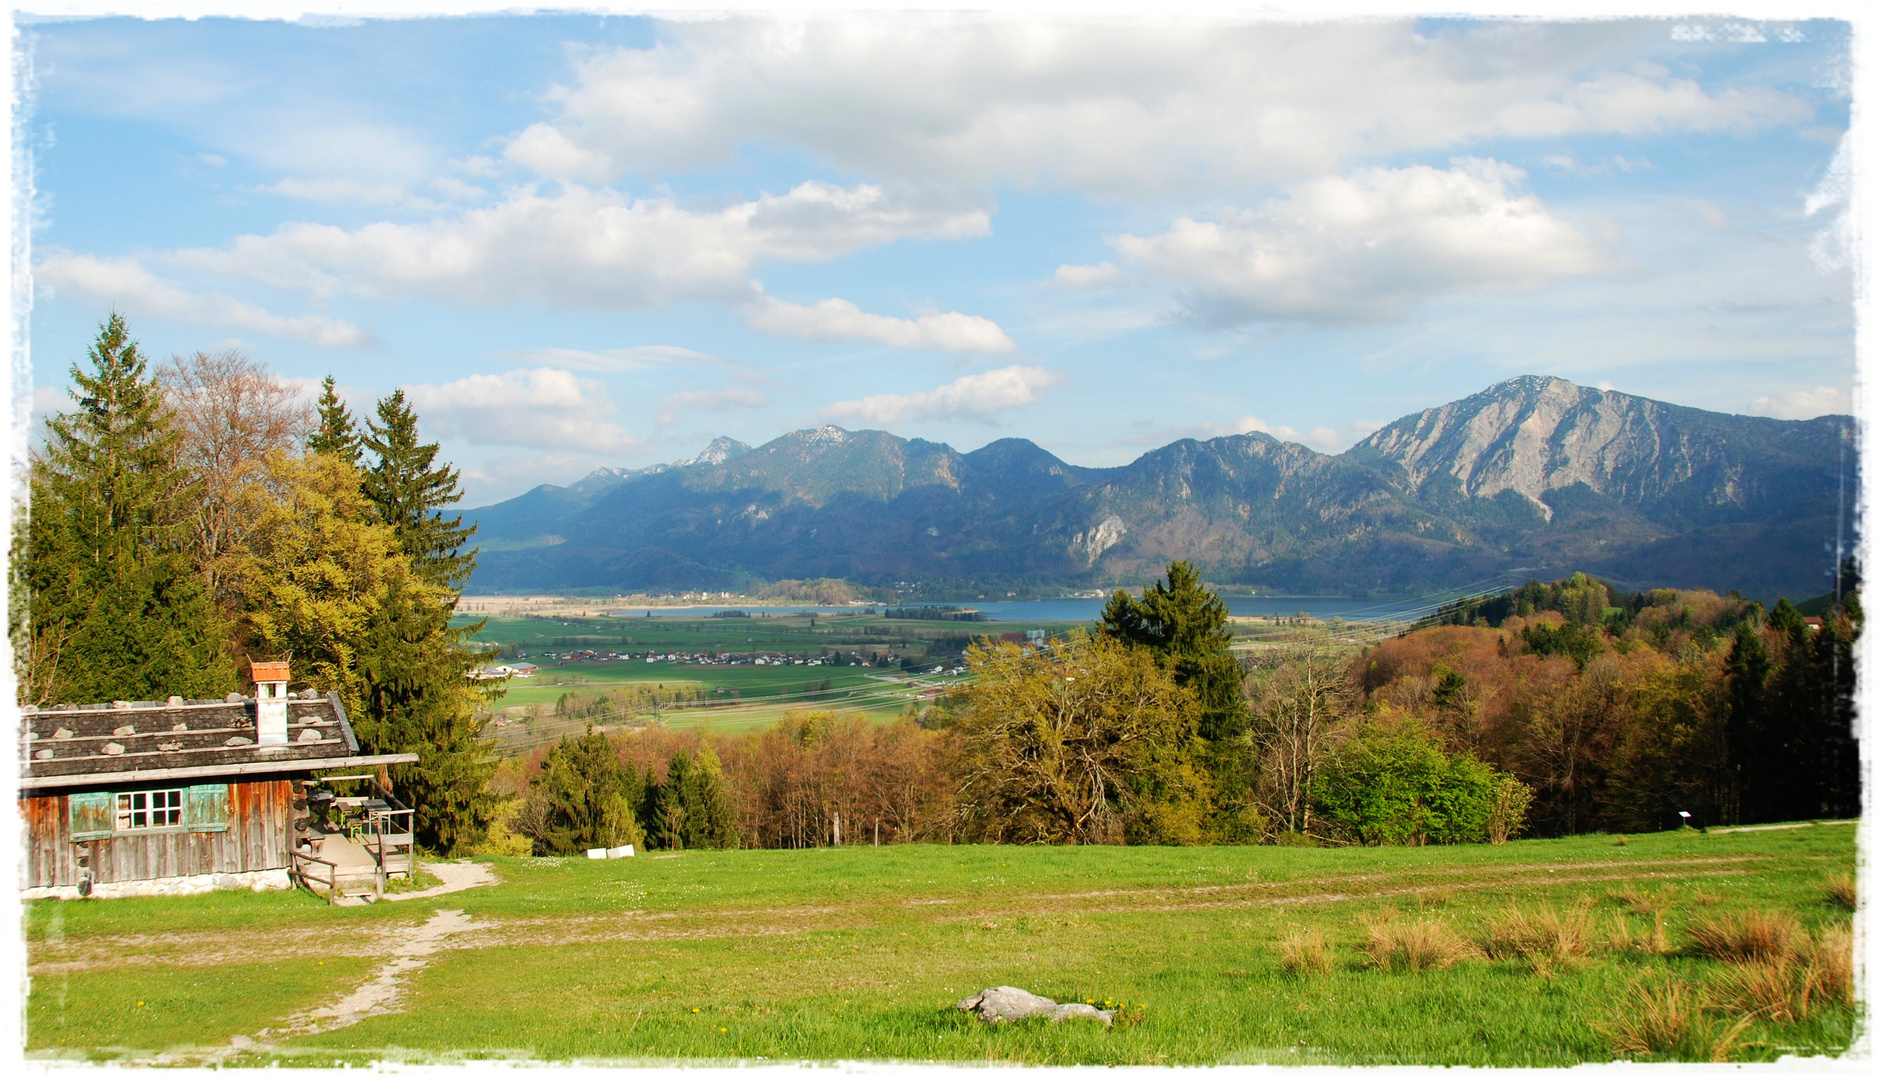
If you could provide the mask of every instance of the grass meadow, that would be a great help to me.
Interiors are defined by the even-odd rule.
[[[1063,848],[902,846],[783,851],[705,851],[626,860],[490,859],[501,884],[409,903],[333,909],[298,892],[28,904],[28,1049],[32,1056],[188,1062],[214,1050],[229,1064],[322,1064],[503,1058],[637,1062],[829,1059],[1076,1064],[1273,1063],[1551,1065],[1628,1058],[1749,1061],[1842,1052],[1855,1037],[1848,940],[1856,856],[1853,827],[1829,824],[1788,830],[1583,837],[1452,848]],[[440,909],[462,910],[472,923],[404,977],[392,1010],[341,1028],[266,1034],[360,986],[386,954]],[[957,998],[997,984],[1126,1008],[1113,1031],[1087,1021],[988,1026],[950,1008]],[[231,1052],[237,1035],[260,1042]]]

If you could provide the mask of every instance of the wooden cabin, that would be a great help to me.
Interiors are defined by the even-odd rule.
[[[309,823],[305,793],[315,772],[416,762],[416,754],[362,755],[339,697],[307,689],[290,694],[287,663],[254,663],[255,698],[232,694],[221,700],[122,701],[24,710],[20,801],[25,833],[24,898],[177,894],[224,888],[290,888]]]

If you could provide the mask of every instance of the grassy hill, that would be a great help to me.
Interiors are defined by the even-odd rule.
[[[1856,1011],[1817,987],[1804,1017],[1781,1017],[1755,985],[1775,968],[1714,958],[1727,929],[1752,916],[1785,958],[1777,982],[1799,980],[1851,918],[1832,898],[1834,881],[1855,870],[1854,829],[1841,825],[1758,831],[1581,837],[1491,846],[1363,849],[902,847],[707,852],[626,860],[491,859],[501,884],[404,904],[332,909],[302,893],[27,904],[29,1055],[190,1063],[215,1050],[230,1063],[304,1065],[486,1057],[637,1062],[833,1059],[1071,1064],[1281,1063],[1551,1065],[1610,1060],[1644,1025],[1652,1004],[1681,1003],[1682,1033],[1659,1056],[1747,1060],[1844,1051],[1853,1037]],[[305,1014],[366,984],[388,952],[442,910],[462,912],[468,924],[410,967],[386,1011],[331,1030],[308,1030]],[[1124,1003],[1130,1023],[987,1026],[950,1008],[955,999],[1004,983],[1060,999]],[[1322,970],[1286,970],[1314,934],[1326,945]],[[1415,939],[1432,944],[1426,971],[1383,946]]]

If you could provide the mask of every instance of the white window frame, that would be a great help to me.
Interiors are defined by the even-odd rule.
[[[120,833],[180,829],[184,827],[185,790],[178,788],[117,793],[115,800],[115,831]]]

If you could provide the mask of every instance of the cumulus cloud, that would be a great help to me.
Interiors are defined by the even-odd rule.
[[[1039,392],[1063,384],[1063,374],[1038,367],[1015,365],[990,371],[968,375],[930,391],[907,394],[884,394],[835,403],[822,411],[824,419],[884,424],[902,421],[961,418],[982,419],[1003,410],[1031,405],[1037,401]]]
[[[1206,437],[1259,433],[1266,434],[1282,441],[1302,444],[1323,452],[1332,453],[1340,451],[1353,440],[1345,440],[1335,428],[1321,425],[1302,432],[1288,425],[1271,425],[1256,415],[1248,414],[1226,423],[1203,423],[1200,428]]]
[[[530,188],[514,190],[497,203],[423,224],[379,222],[356,228],[293,222],[268,235],[245,235],[220,249],[191,249],[175,253],[176,261],[194,268],[323,293],[345,291],[388,299],[424,294],[461,302],[499,303],[523,300],[597,308],[648,308],[683,300],[744,301],[757,292],[748,275],[759,259],[821,260],[907,237],[953,239],[989,233],[989,213],[982,207],[904,194],[865,184],[846,187],[811,180],[788,191],[714,209],[689,209],[665,198],[635,199],[609,189],[568,186],[549,196]]]
[[[1365,169],[1346,176],[1316,179],[1251,210],[1222,212],[1215,221],[1179,218],[1166,233],[1150,237],[1124,235],[1112,241],[1124,261],[1182,290],[1190,316],[1217,325],[1269,320],[1328,322],[1398,318],[1415,303],[1438,295],[1465,292],[1534,289],[1560,277],[1598,272],[1604,264],[1601,255],[1581,232],[1546,209],[1537,198],[1514,191],[1524,172],[1493,160],[1464,159],[1445,170],[1425,166]]]
[[[1797,97],[1762,86],[1705,87],[1639,59],[1663,43],[1663,26],[1643,21],[1599,26],[1489,23],[1430,31],[1409,21],[1298,25],[906,16],[792,20],[744,18],[659,24],[656,46],[591,49],[575,59],[572,80],[549,95],[559,114],[514,136],[504,154],[546,176],[588,182],[624,174],[723,165],[754,140],[794,144],[847,171],[917,183],[1055,182],[1112,194],[1218,190],[1334,172],[1351,159],[1461,146],[1478,139],[1683,131],[1749,131],[1806,120],[1813,110]]]
[[[746,382],[739,382],[719,389],[686,391],[672,394],[661,399],[655,421],[662,427],[673,424],[682,413],[699,410],[710,411],[724,411],[743,408],[758,408],[769,404],[770,399],[761,389]]]
[[[59,252],[42,259],[35,269],[35,278],[41,285],[70,292],[112,306],[126,314],[203,325],[250,330],[327,347],[361,346],[374,340],[371,332],[347,322],[320,315],[283,316],[218,293],[193,293],[157,277],[137,261],[126,257],[105,258]]]
[[[1810,419],[1831,414],[1852,414],[1854,410],[1851,395],[1841,388],[1832,386],[1817,386],[1810,388],[1785,391],[1759,397],[1752,402],[1749,411],[1753,414],[1786,419]]]
[[[439,385],[421,384],[404,387],[423,420],[470,443],[618,453],[638,446],[638,440],[625,429],[600,419],[615,409],[603,383],[559,369],[544,367],[473,375]]]
[[[897,347],[957,351],[1005,352],[1017,346],[993,320],[954,312],[926,314],[912,320],[866,313],[851,302],[834,297],[806,307],[766,297],[755,306],[746,320],[752,328],[780,336],[816,341],[839,340],[870,340]]]

